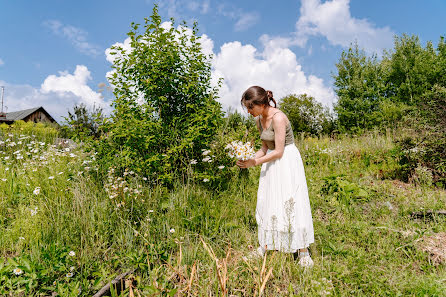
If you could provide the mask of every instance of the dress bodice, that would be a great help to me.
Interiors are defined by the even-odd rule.
[[[271,124],[264,130],[260,121],[261,117],[262,118],[261,114],[258,119],[257,119],[260,130],[260,136],[261,140],[265,141],[266,145],[267,145],[268,149],[273,150],[275,149],[275,136],[272,119]],[[286,128],[285,141],[285,145],[292,144],[294,144],[294,137],[291,125],[292,124],[288,121]],[[280,111],[276,112],[277,113]],[[274,117],[275,113],[273,116]]]

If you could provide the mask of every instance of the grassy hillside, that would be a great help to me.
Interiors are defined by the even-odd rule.
[[[304,271],[290,255],[270,251],[263,260],[246,258],[250,250],[257,247],[255,212],[257,184],[260,168],[249,169],[249,175],[235,174],[227,190],[216,191],[185,181],[176,185],[174,190],[148,185],[145,179],[129,171],[117,177],[111,168],[107,177],[98,176],[94,163],[94,154],[87,154],[80,148],[67,148],[53,145],[55,134],[49,130],[18,126],[11,129],[3,128],[0,136],[0,296],[45,296],[56,292],[61,296],[91,296],[121,272],[134,271],[127,279],[133,280],[133,288],[121,292],[122,296],[204,296],[293,296],[446,296],[446,268],[440,254],[432,248],[432,236],[440,237],[446,230],[446,218],[440,215],[421,217],[410,216],[412,212],[445,209],[446,192],[430,185],[428,172],[420,170],[410,184],[391,179],[399,165],[394,155],[393,134],[390,130],[386,135],[375,133],[354,137],[296,139],[297,144],[304,160],[313,214],[316,241],[311,250],[315,264],[312,269]]]

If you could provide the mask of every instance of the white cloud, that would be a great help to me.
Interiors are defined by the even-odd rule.
[[[224,109],[231,108],[241,110],[240,99],[244,90],[253,85],[259,85],[274,92],[274,96],[277,101],[286,95],[306,93],[325,105],[330,107],[336,99],[333,89],[325,85],[322,79],[315,76],[305,74],[294,53],[288,48],[289,40],[282,38],[270,38],[265,35],[260,38],[264,50],[259,50],[251,45],[243,45],[239,41],[229,42],[222,45],[219,52],[214,52],[214,42],[205,33],[200,37],[204,54],[213,54],[212,67],[212,82],[215,87],[220,77],[224,79],[219,95]],[[122,43],[114,43],[129,51],[131,50],[129,37]],[[114,58],[107,48],[106,53],[107,60],[113,64]],[[168,29],[172,25],[167,21],[161,25]],[[191,34],[191,30],[187,29],[186,34]]]
[[[347,47],[353,42],[357,41],[360,47],[364,48],[368,52],[374,52],[380,54],[383,49],[392,47],[394,34],[389,27],[378,28],[366,19],[358,19],[351,16],[349,4],[351,0],[333,0],[322,3],[321,0],[302,0],[302,4],[300,10],[300,17],[296,24],[296,31],[294,40],[292,42],[302,47],[304,47],[310,36],[315,36],[320,35],[326,37],[331,44]]]
[[[92,44],[87,41],[87,37],[88,33],[81,29],[70,25],[64,25],[60,22],[56,20],[50,20],[43,23],[48,28],[55,34],[63,37],[67,39],[76,49],[85,54],[91,56],[97,56],[101,53],[99,46]]]
[[[204,14],[208,13],[210,8],[210,0],[204,0],[202,3],[201,9],[201,13]]]
[[[241,13],[238,17],[238,21],[235,23],[234,28],[235,31],[242,31],[247,29],[255,25],[260,19],[260,15],[256,12],[249,12],[247,13]]]
[[[59,72],[59,76],[53,75],[48,76],[42,84],[41,87],[41,93],[46,94],[52,92],[58,93],[61,97],[74,95],[80,99],[78,100],[90,106],[94,105],[99,106],[105,106],[104,101],[101,94],[92,90],[87,84],[88,81],[92,79],[89,71],[87,67],[83,65],[77,65],[73,74],[69,74],[67,71]]]
[[[4,65],[4,61],[0,58],[0,66]]]
[[[220,52],[216,54],[213,63],[213,76],[214,84],[220,76],[224,79],[222,87],[220,91],[220,101],[225,109],[230,107],[241,110],[240,100],[243,92],[249,87],[253,85],[259,85],[269,90],[273,91],[276,101],[289,94],[299,94],[306,93],[313,96],[317,100],[327,106],[331,106],[336,97],[333,91],[330,87],[325,86],[323,80],[313,75],[306,75],[297,60],[296,56],[291,50],[272,40],[268,40],[268,42],[264,42],[264,50],[260,51],[251,45],[243,45],[237,41],[226,43],[220,48]]]
[[[105,113],[109,113],[110,109],[109,104],[105,102],[100,93],[94,91],[86,84],[92,78],[86,66],[78,65],[72,75],[65,71],[58,74],[60,75],[50,75],[45,79],[40,88],[36,88],[29,85],[24,85],[10,84],[0,80],[0,85],[5,85],[5,105],[8,106],[7,112],[11,112],[26,109],[42,106],[54,119],[60,123],[63,121],[63,116],[67,116],[67,112],[72,109],[75,104],[84,103],[89,107],[92,107],[94,103],[98,107],[102,107]]]
[[[254,11],[246,12],[232,4],[224,3],[220,3],[217,8],[217,13],[231,19],[236,20],[234,27],[234,31],[242,31],[247,29],[253,26],[259,22],[260,18],[260,14]]]
[[[181,18],[184,13],[185,7],[188,11],[195,12],[199,12],[202,14],[208,14],[210,7],[210,0],[201,0],[203,1],[195,0],[167,0],[159,2],[160,9],[166,10],[168,16],[177,19]],[[147,2],[151,4],[153,2]]]

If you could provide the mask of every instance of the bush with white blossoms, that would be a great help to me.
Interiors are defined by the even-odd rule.
[[[228,154],[231,158],[235,158],[238,160],[242,160],[244,161],[255,158],[255,151],[250,142],[242,143],[244,142],[238,141],[232,141],[232,142],[228,144],[225,148],[225,149],[229,150]]]

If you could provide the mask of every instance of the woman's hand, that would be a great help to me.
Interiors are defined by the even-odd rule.
[[[245,161],[239,160],[235,164],[241,168],[248,168],[252,167],[256,165],[255,159],[249,159]]]

